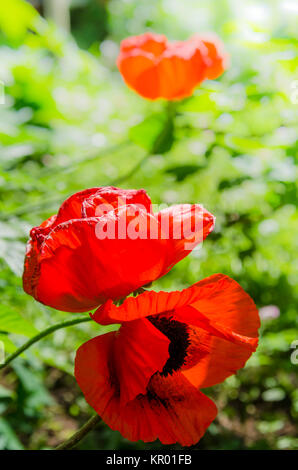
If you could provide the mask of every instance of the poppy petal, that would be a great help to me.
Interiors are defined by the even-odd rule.
[[[223,44],[216,35],[208,34],[210,35],[197,36],[203,43],[207,50],[207,54],[205,58],[206,63],[207,67],[205,71],[205,78],[213,80],[219,77],[225,71],[228,66],[228,54],[225,53]]]
[[[238,283],[227,276],[217,274],[197,283],[199,298],[192,303],[192,306],[202,313],[210,320],[210,324],[220,324],[230,329],[237,334],[252,338],[257,344],[258,330],[260,326],[260,321],[257,309],[252,299],[245,292]],[[239,344],[234,343],[212,335],[208,331],[197,328],[197,334],[199,338],[198,347],[205,344],[205,349],[209,350],[209,354],[205,354],[197,363],[188,369],[182,372],[192,384],[200,388],[209,387],[221,382],[244,366],[246,362],[252,354],[252,350]]]
[[[41,302],[54,308],[65,311],[86,311],[96,307],[108,298],[117,299],[125,296],[162,275],[166,253],[166,240],[148,240],[147,230],[150,224],[158,223],[153,216],[139,209],[140,238],[133,238],[133,233],[128,237],[125,232],[123,238],[111,237],[102,238],[105,234],[106,227],[113,227],[117,234],[121,228],[134,232],[134,227],[126,224],[130,221],[130,212],[132,205],[119,207],[118,213],[110,212],[104,216],[97,218],[88,218],[66,222],[55,227],[43,243],[39,257],[39,274],[35,288],[34,297]]]
[[[120,48],[121,52],[126,52],[130,51],[134,49],[140,49],[144,51],[152,53],[156,57],[160,55],[165,49],[167,44],[167,38],[163,35],[148,32],[142,35],[136,36],[132,36],[125,39],[121,42],[121,46]]]
[[[155,65],[155,59],[153,54],[144,51],[137,50],[127,53],[121,53],[118,59],[117,64],[121,74],[127,85],[138,92],[142,96],[153,100],[157,98],[159,93],[159,81],[157,69]]]
[[[93,339],[84,344],[78,349],[75,361],[75,377],[87,401],[110,427],[114,430],[118,430],[126,438],[132,441],[142,440],[147,443],[159,439],[164,444],[171,444],[178,442],[185,446],[195,444],[202,436],[217,414],[217,409],[213,402],[194,387],[178,372],[165,378],[156,373],[148,385],[147,395],[140,395],[125,406],[121,406],[120,401],[119,389],[115,380],[113,363],[111,362],[115,333],[109,333]]]
[[[114,352],[114,360],[116,373],[120,387],[120,404],[123,406],[138,395],[146,393],[146,388],[151,377],[158,371],[162,371],[165,364],[169,356],[169,348],[170,340],[156,328],[146,319],[128,322],[122,326],[115,337]]]
[[[109,211],[129,204],[133,204],[137,205],[146,212],[151,213],[151,200],[144,189],[136,190],[125,190],[113,187],[104,187],[87,197],[85,198],[82,204],[82,217],[97,217],[105,214]]]
[[[226,55],[223,51],[220,41],[215,37],[206,36],[202,37],[196,35],[186,41],[179,41],[169,42],[165,36],[148,33],[142,35],[130,37],[121,42],[120,52],[117,63],[120,72],[126,84],[142,96],[148,99],[155,100],[159,98],[170,100],[178,100],[191,95],[196,87],[206,78],[213,79],[221,75],[226,67]]]
[[[189,350],[189,354],[181,372],[195,387],[201,389],[215,385],[222,382],[228,377],[236,373],[239,369],[243,368],[245,364],[252,354],[253,350],[247,348],[214,336],[209,333],[205,330],[199,328],[191,327],[196,330],[197,344],[192,344],[192,348]]]
[[[204,316],[200,311],[191,306],[187,306],[175,310],[174,316],[175,320],[196,326],[210,333],[211,335],[242,346],[246,347],[252,351],[255,351],[258,343],[258,338],[252,338],[239,334],[235,332],[230,328],[226,326],[215,321],[211,321],[208,317]]]
[[[100,188],[94,187],[96,188],[91,188],[80,191],[74,194],[65,200],[61,206],[58,212],[55,225],[59,224],[72,219],[80,219],[82,216],[82,204],[84,200],[92,195],[97,193]]]
[[[158,65],[160,88],[160,96],[168,100],[181,99],[192,94],[195,87],[204,80],[205,76],[206,65],[201,52],[201,44],[199,41],[189,40],[183,42],[179,41],[172,43],[164,53]]]
[[[147,291],[135,297],[129,297],[119,306],[114,305],[111,299],[102,305],[92,314],[92,318],[98,323],[104,325],[115,323],[121,323],[137,319],[144,318],[150,315],[155,315],[166,312],[171,312],[176,309],[195,303],[199,297],[201,291],[197,288],[199,283],[181,291],[163,292]],[[223,275],[216,275],[219,276],[226,277]],[[206,279],[212,279],[212,275],[211,277]]]
[[[35,287],[38,281],[39,275],[39,267],[38,258],[40,247],[43,242],[46,238],[48,234],[52,229],[55,225],[56,220],[57,216],[53,215],[45,221],[38,227],[31,228],[30,235],[31,238],[28,242],[26,248],[26,253],[24,263],[23,284],[23,288],[26,293],[34,296]]]
[[[120,323],[163,313],[168,313],[175,319],[181,322],[188,322],[199,341],[192,341],[186,366],[182,372],[188,380],[197,387],[206,387],[220,382],[244,366],[246,362],[256,348],[260,322],[257,309],[254,303],[237,282],[222,274],[217,274],[201,281],[189,288],[182,291],[166,292],[158,292],[148,291],[135,298],[127,298],[120,307],[115,306],[111,300],[99,307],[93,315],[93,319],[101,324]]]
[[[235,280],[223,274],[215,274],[198,282],[192,286],[196,293],[196,297],[192,300],[191,305],[212,321],[226,326],[230,328],[238,334],[255,338],[258,336],[258,330],[260,326],[260,321],[258,311],[254,302],[251,298]]]
[[[189,82],[189,77],[191,77],[190,70],[190,63],[186,60],[180,57],[174,55],[170,57],[165,57],[159,62],[158,67],[159,81],[160,85],[159,90],[159,96],[165,99],[171,100],[176,99],[180,99],[191,94],[195,84]]]
[[[175,264],[187,256],[200,242],[201,244],[214,228],[215,221],[215,217],[202,206],[198,204],[178,204],[165,209],[161,211],[157,214],[158,220],[161,227],[161,232],[163,237],[168,238],[169,252],[169,270]]]
[[[171,311],[177,306],[184,306],[194,295],[190,288],[183,291],[161,292],[147,291],[135,297],[129,297],[119,306],[115,305],[112,300],[109,300],[99,307],[91,316],[99,324],[104,325],[122,323],[169,311]]]
[[[127,405],[123,410],[120,415],[113,420],[111,428],[120,430],[122,435],[132,441],[136,441],[140,439],[147,443],[158,439],[164,444],[173,444],[177,442],[184,446],[188,446],[196,444],[202,437],[211,423],[215,418],[217,414],[217,407],[208,397],[194,387],[179,373],[174,373],[172,376],[162,377],[158,374],[153,377],[149,385],[147,395],[138,397]]]

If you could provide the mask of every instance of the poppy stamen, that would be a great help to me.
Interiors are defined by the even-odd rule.
[[[180,369],[185,363],[187,355],[187,350],[190,343],[189,333],[188,326],[184,323],[175,320],[171,317],[158,315],[148,317],[149,321],[170,340],[169,351],[170,356],[165,365],[161,373],[161,375],[165,377],[170,374]]]

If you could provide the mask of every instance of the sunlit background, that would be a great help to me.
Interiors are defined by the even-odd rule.
[[[139,144],[141,139],[128,130],[151,114],[163,110],[164,102],[146,102],[125,86],[115,64],[121,38],[149,31],[164,33],[171,39],[185,39],[197,32],[214,31],[222,38],[230,55],[230,68],[220,79],[203,83],[192,98],[180,104],[175,130],[175,143],[170,153],[152,156],[121,185],[126,188],[146,188],[154,204],[165,203],[200,202],[217,217],[216,229],[204,243],[203,247],[174,267],[168,275],[154,284],[155,289],[172,290],[185,287],[216,272],[222,272],[236,279],[251,294],[260,310],[262,321],[260,347],[241,372],[206,392],[218,405],[219,415],[195,449],[298,449],[297,424],[298,411],[297,370],[292,342],[298,339],[297,316],[297,228],[297,113],[298,107],[297,38],[298,6],[295,0],[238,1],[234,0],[55,0],[33,1],[12,0],[0,3],[0,199],[0,337],[7,355],[38,331],[71,315],[55,311],[37,303],[23,292],[21,278],[25,244],[30,228],[57,211],[59,204],[71,193],[88,187],[108,185],[129,172],[147,152]],[[75,350],[82,342],[107,330],[89,323],[58,331],[30,349],[0,376],[0,449],[43,449],[55,446],[71,435],[92,413],[72,376]],[[80,449],[159,449],[161,444],[130,443],[102,423],[79,445]]]

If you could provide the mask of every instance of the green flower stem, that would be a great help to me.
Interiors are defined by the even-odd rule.
[[[111,185],[117,185],[129,179],[139,170],[148,159],[149,157],[154,155],[154,152],[148,152],[143,158],[139,160],[137,164],[130,170],[127,173],[111,182]],[[173,120],[176,116],[176,104],[175,102],[167,101],[165,105],[165,112],[167,115],[169,120]]]
[[[87,322],[93,320],[88,316],[81,318],[77,318],[72,320],[66,321],[53,325],[42,331],[38,334],[30,339],[7,358],[7,360],[2,364],[0,364],[0,369],[4,368],[17,357],[34,344],[55,331],[63,328],[75,325],[80,323]]]
[[[94,415],[75,433],[67,440],[63,443],[56,447],[54,450],[68,450],[72,448],[78,444],[88,433],[96,427],[96,426],[101,420],[100,416],[96,415]]]
[[[168,101],[166,104],[166,108],[165,106],[166,112],[167,114],[170,119],[174,119],[176,117],[177,111],[177,102],[173,101]]]

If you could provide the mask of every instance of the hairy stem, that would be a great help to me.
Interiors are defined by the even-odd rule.
[[[2,364],[0,364],[0,369],[2,369],[8,365],[12,361],[30,347],[34,344],[55,331],[60,329],[78,324],[93,320],[88,316],[83,317],[72,320],[66,321],[53,325],[42,331],[38,334],[30,339],[7,358],[7,360]]]
[[[97,424],[101,421],[101,419],[98,415],[94,415],[75,433],[67,440],[63,443],[56,447],[54,450],[68,450],[72,448],[78,444],[89,432],[95,428]]]

